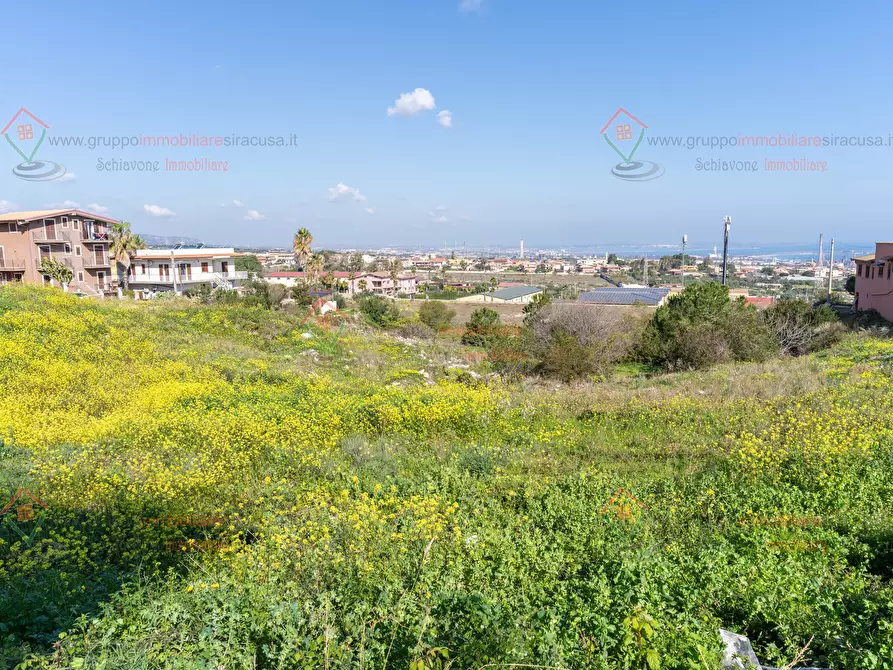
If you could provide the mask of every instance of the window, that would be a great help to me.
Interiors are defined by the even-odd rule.
[[[857,276],[860,277],[862,276],[862,265],[861,263],[857,263]]]
[[[72,251],[71,246],[70,244],[66,243],[64,245],[64,252],[66,255],[70,255]]]
[[[201,265],[201,272],[204,273],[208,273],[209,269],[208,264],[207,262],[202,262]]]
[[[140,269],[140,274],[146,274],[146,264],[141,264]]]
[[[79,271],[77,274],[77,279],[80,283],[84,282],[84,273],[83,271]]]
[[[73,230],[78,231],[80,228],[79,221],[77,220],[73,220],[72,225]]]
[[[17,225],[15,222],[11,222],[9,223],[8,224],[8,232],[12,233],[17,232]]]
[[[82,248],[80,245],[76,245],[78,246],[75,246],[75,256],[80,257],[82,256]]]
[[[888,265],[887,263],[887,278],[889,281],[891,274],[891,266],[893,266],[893,263],[889,263]]]
[[[61,217],[62,228],[66,230],[69,226],[69,222],[68,217]]]

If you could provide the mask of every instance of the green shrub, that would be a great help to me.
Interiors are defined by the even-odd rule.
[[[419,320],[435,331],[439,329],[448,327],[451,323],[457,312],[442,301],[429,301],[424,302],[419,309],[418,314]]]
[[[381,296],[375,295],[368,295],[359,299],[358,304],[360,310],[370,323],[382,327],[390,325],[395,322],[400,318],[399,309],[396,303]]]
[[[796,299],[782,299],[760,314],[762,319],[775,335],[784,354],[800,355],[833,345],[839,340],[845,330],[834,311],[826,306],[815,308],[804,300]]]
[[[729,360],[744,361],[762,361],[779,351],[773,334],[754,307],[747,305],[742,297],[735,301],[730,300],[728,287],[717,282],[706,282],[690,286],[681,293],[670,297],[667,304],[658,308],[646,328],[637,351],[639,361],[670,369],[698,369]]]
[[[501,322],[499,313],[494,310],[487,308],[480,308],[474,310],[465,326],[465,331],[461,339],[462,344],[470,346],[474,346],[487,347]]]

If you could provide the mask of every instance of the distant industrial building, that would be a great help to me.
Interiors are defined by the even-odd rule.
[[[530,286],[514,286],[501,289],[489,294],[481,294],[485,302],[494,302],[524,304],[528,303],[533,299],[534,295],[541,293],[543,289]]]
[[[660,306],[665,303],[670,293],[670,289],[666,288],[612,287],[608,288],[600,288],[581,294],[578,299],[580,303],[603,305],[628,306],[640,304],[647,306]]]

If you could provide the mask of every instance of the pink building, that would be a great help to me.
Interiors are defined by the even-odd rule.
[[[891,269],[893,269],[893,242],[877,242],[875,254],[853,258],[856,263],[856,277],[854,310],[861,310],[875,309],[887,320],[893,321],[893,279],[891,279]]]
[[[339,271],[331,273],[342,287],[342,292],[352,295],[366,291],[374,293],[391,294],[395,293],[400,294],[413,295],[418,293],[418,287],[423,278],[412,274],[402,274],[397,276],[397,285],[395,290],[389,273],[384,272],[368,273],[353,273]],[[304,281],[304,272],[275,272],[265,274],[263,279],[268,282],[281,284],[287,286],[293,286]],[[321,278],[329,273],[322,273]]]

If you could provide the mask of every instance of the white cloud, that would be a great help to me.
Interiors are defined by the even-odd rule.
[[[242,202],[238,200],[234,200],[233,199],[232,204],[235,207],[240,208],[244,206]]]
[[[80,204],[74,201],[70,200],[66,200],[61,203],[48,203],[44,205],[47,209],[80,209]]]
[[[91,212],[98,214],[103,214],[108,212],[110,208],[94,203],[92,203],[87,205],[86,209]]]
[[[438,123],[442,126],[446,128],[452,128],[453,119],[452,112],[444,110],[437,114]]]
[[[464,13],[473,12],[479,12],[482,8],[485,0],[460,0],[459,10]]]
[[[248,210],[246,215],[244,218],[245,220],[258,221],[267,218],[262,214],[256,210]]]
[[[434,223],[448,223],[449,221],[448,217],[442,216],[438,216],[433,219]]]
[[[417,88],[411,93],[402,93],[395,103],[395,107],[388,107],[388,116],[413,116],[422,111],[429,111],[435,108],[435,100],[432,94],[427,89]]]
[[[5,213],[16,210],[17,206],[9,201],[5,200],[0,200],[0,213]]]
[[[143,209],[148,213],[153,216],[160,217],[172,217],[176,215],[174,211],[157,205],[153,205],[145,204]]]
[[[444,212],[448,210],[448,208],[444,205],[440,205],[436,206],[434,211],[439,212]]]
[[[65,174],[58,178],[52,181],[59,183],[71,182],[76,180],[77,176],[72,172],[66,172]]]
[[[376,209],[374,208],[365,208],[365,211],[370,214],[374,214],[376,213]]]
[[[366,201],[366,197],[362,195],[358,189],[350,187],[340,182],[337,186],[328,189],[328,200],[333,203],[351,200],[358,202],[362,202]]]

